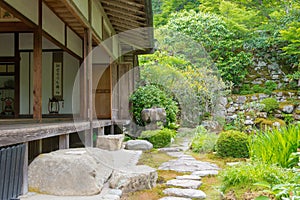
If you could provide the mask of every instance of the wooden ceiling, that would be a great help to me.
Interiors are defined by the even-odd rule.
[[[153,33],[152,29],[146,29],[153,26],[151,0],[99,0],[101,3],[104,9],[107,14],[110,21],[115,30],[119,35],[120,40],[124,43],[123,47],[124,46],[128,45],[132,47],[132,49],[137,48],[151,47],[153,39]]]
[[[84,28],[87,27],[88,27],[87,22],[84,18],[80,18],[79,16],[74,9],[66,1],[62,0],[43,0],[48,7],[53,11],[55,12],[57,16],[61,19],[74,31],[83,38],[84,36]]]

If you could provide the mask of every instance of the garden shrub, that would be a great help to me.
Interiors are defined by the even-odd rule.
[[[248,135],[243,132],[231,130],[227,131],[221,132],[216,144],[216,150],[218,155],[222,157],[245,158],[249,157],[248,146]]]
[[[271,185],[287,183],[294,179],[294,173],[290,170],[285,169],[278,166],[274,165],[265,164],[260,162],[256,162],[254,163],[244,163],[231,167],[229,167],[221,171],[220,175],[222,182],[221,191],[225,192],[235,188],[245,188],[249,189],[254,188],[255,183],[266,183]]]
[[[176,131],[169,129],[165,128],[161,130],[145,131],[144,130],[139,138],[140,139],[146,140],[153,144],[153,147],[156,148],[161,148],[166,146],[170,144],[171,140],[172,137],[173,139],[176,135]]]
[[[259,161],[268,164],[273,164],[278,165],[282,167],[293,167],[297,165],[299,161],[299,157],[294,157],[293,153],[297,152],[297,148],[299,147],[300,143],[300,126],[295,126],[283,127],[280,129],[274,129],[260,132],[252,137],[249,143],[250,157],[252,160]]]
[[[258,85],[254,85],[252,88],[252,90],[256,93],[262,93],[264,90],[264,88]]]
[[[275,110],[279,108],[279,104],[275,98],[268,98],[264,99],[260,102],[265,105],[265,106],[263,110],[268,113],[270,114],[274,112]]]
[[[163,91],[156,86],[154,85],[145,85],[147,86],[140,87],[132,94],[130,98],[130,102],[132,103],[132,107],[131,112],[132,112],[137,124],[142,126],[145,125],[141,117],[141,113],[143,109],[151,108],[155,106],[158,107],[165,108],[166,112],[167,124],[174,123],[176,123],[177,119],[177,114],[179,110],[178,105],[177,107],[177,102],[175,101]]]
[[[196,153],[202,152],[206,153],[213,152],[215,149],[216,142],[219,136],[214,133],[210,133],[202,126],[198,126],[195,130],[194,136],[191,142],[190,147],[191,148],[193,152],[198,152]]]
[[[268,80],[268,81],[265,82],[265,86],[266,90],[273,91],[276,89],[277,89],[277,84],[273,81]]]
[[[242,95],[246,95],[254,93],[253,92],[251,89],[249,84],[243,84],[240,89],[240,94]]]

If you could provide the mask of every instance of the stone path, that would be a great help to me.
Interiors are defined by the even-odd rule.
[[[162,151],[175,158],[177,158],[169,161],[162,164],[158,169],[161,170],[170,170],[178,172],[190,173],[190,175],[177,176],[176,178],[166,182],[167,189],[162,192],[168,197],[164,197],[158,200],[181,200],[202,199],[206,199],[206,194],[198,188],[202,185],[201,177],[208,176],[212,176],[217,175],[220,169],[217,165],[207,162],[198,161],[193,157],[189,155],[185,154],[185,152],[188,148],[188,144],[189,140],[185,139],[178,147],[163,148],[159,150]]]

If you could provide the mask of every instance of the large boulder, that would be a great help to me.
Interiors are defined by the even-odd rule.
[[[116,151],[121,149],[122,147],[122,143],[124,139],[124,135],[123,134],[119,134],[117,135],[106,135],[98,136],[97,138],[97,142],[96,146],[101,149],[112,151]]]
[[[151,150],[153,148],[153,144],[145,140],[131,140],[127,141],[125,148],[129,150]]]
[[[148,166],[140,165],[137,166],[125,167],[114,171],[110,180],[110,187],[114,189],[118,189],[122,190],[123,193],[133,192],[146,189],[150,189],[156,186],[156,183],[158,176],[156,171],[157,170]]]
[[[101,190],[104,184],[112,174],[113,160],[110,154],[103,150],[95,148],[81,148],[77,149],[73,149],[61,150],[38,156],[29,166],[29,185],[30,191],[51,195],[68,196],[85,196],[98,194]]]

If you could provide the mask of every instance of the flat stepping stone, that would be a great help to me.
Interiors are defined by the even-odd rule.
[[[183,152],[166,152],[169,156],[176,157],[181,157],[185,155]]]
[[[238,165],[242,162],[229,162],[225,164],[228,166],[233,166]]]
[[[185,175],[181,176],[177,176],[176,179],[181,180],[193,180],[200,181],[201,179],[201,177],[200,176],[192,175]]]
[[[205,170],[201,171],[196,171],[191,174],[193,175],[202,177],[209,176],[213,176],[218,175],[218,171],[216,170]]]
[[[212,164],[208,162],[203,162],[195,160],[183,159],[179,159],[175,160],[171,160],[162,164],[158,169],[161,170],[170,170],[178,172],[192,172],[196,171],[215,170],[219,170],[218,166],[214,164]]]
[[[159,199],[160,200],[193,200],[191,198],[187,198],[177,197],[164,197]]]
[[[199,188],[202,184],[202,182],[201,181],[191,180],[184,180],[175,179],[167,181],[166,185],[168,186],[177,187],[185,188],[190,189],[195,189]]]
[[[178,147],[168,147],[164,148],[160,148],[159,151],[164,152],[181,152],[184,150],[182,148]]]
[[[163,193],[170,196],[182,197],[186,198],[199,199],[204,199],[206,198],[206,194],[202,191],[201,190],[189,189],[170,188],[168,188],[164,190]]]
[[[196,161],[197,160],[193,157],[188,155],[184,155],[179,157],[178,158],[178,159],[183,160],[192,160]]]

